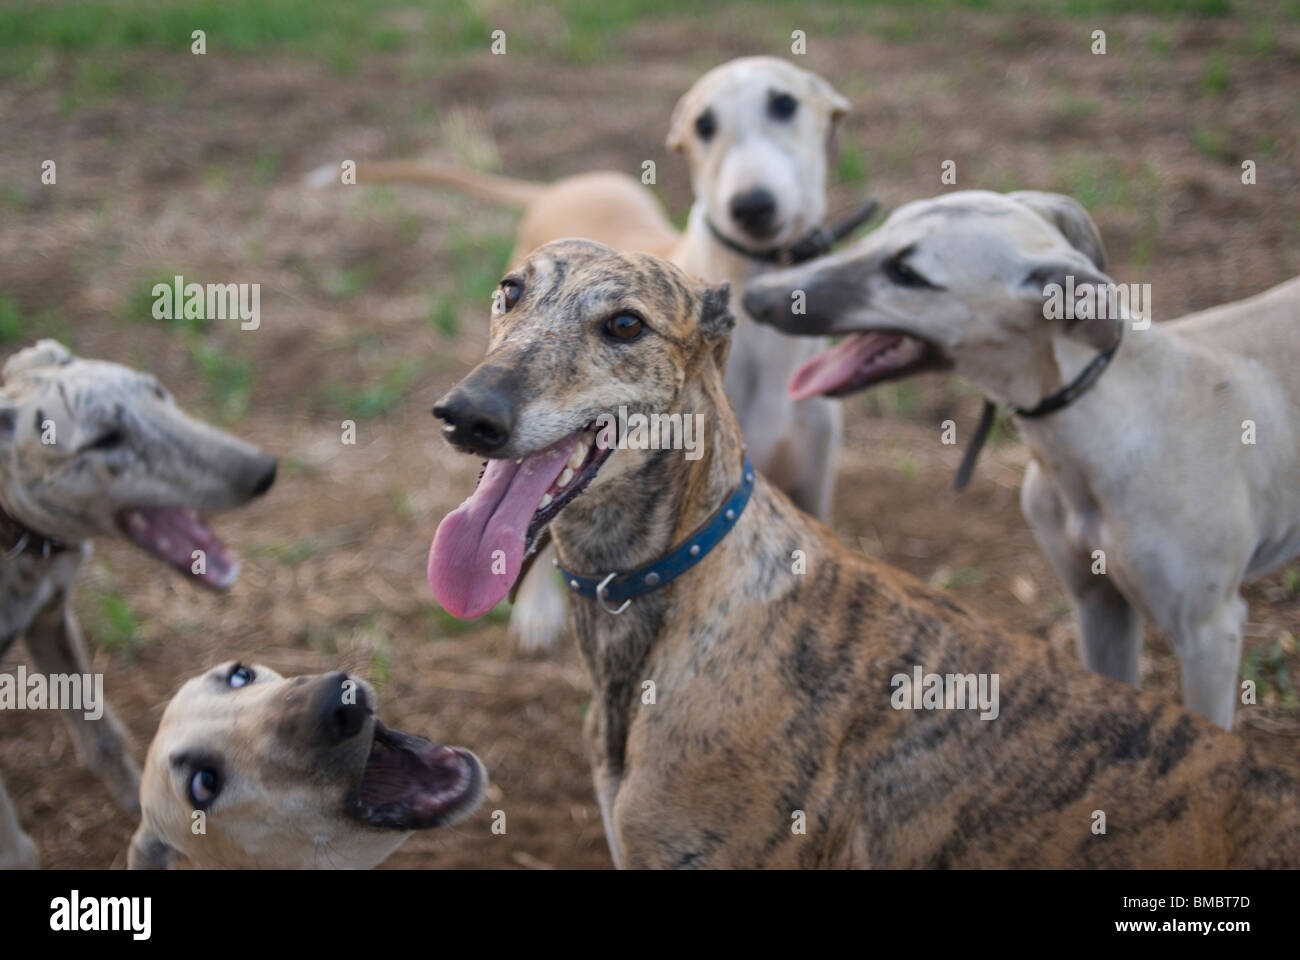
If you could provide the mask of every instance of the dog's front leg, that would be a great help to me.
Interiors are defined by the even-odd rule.
[[[39,858],[34,844],[22,829],[15,810],[9,797],[2,777],[0,777],[0,870],[11,869],[36,869],[39,865]]]
[[[81,761],[106,783],[119,806],[128,813],[139,815],[140,768],[131,756],[127,732],[105,702],[94,704],[103,713],[93,719],[86,716],[90,710],[63,710]],[[61,674],[89,676],[89,668],[79,627],[64,597],[59,597],[43,609],[29,628],[26,639],[36,669],[47,675]]]
[[[1184,707],[1207,717],[1225,729],[1232,730],[1237,696],[1244,627],[1248,607],[1238,595],[1225,602],[1208,617],[1201,618],[1181,617],[1173,638],[1180,659]]]

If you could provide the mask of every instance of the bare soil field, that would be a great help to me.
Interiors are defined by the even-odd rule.
[[[459,158],[537,180],[601,167],[639,173],[644,159],[657,162],[659,194],[679,223],[691,200],[684,163],[662,145],[673,103],[706,68],[737,55],[788,52],[791,29],[809,32],[804,66],[825,76],[854,103],[832,193],[832,211],[874,194],[888,208],[942,191],[940,163],[957,162],[957,188],[1062,190],[1081,199],[1099,222],[1117,281],[1152,283],[1156,320],[1253,294],[1300,272],[1300,22],[1259,16],[1198,19],[1113,15],[1096,18],[811,4],[794,13],[667,15],[622,28],[598,55],[576,59],[562,45],[564,18],[532,7],[512,12],[510,52],[431,56],[415,41],[338,60],[273,47],[253,52],[46,51],[0,80],[0,347],[6,355],[39,335],[58,335],[78,352],[154,370],[186,407],[281,455],[280,479],[267,497],[215,523],[245,565],[228,595],[203,594],[127,544],[100,542],[75,601],[110,702],[134,734],[140,759],[168,698],[185,678],[234,657],[292,673],[348,668],[376,683],[384,723],[478,751],[493,779],[485,806],[461,827],[418,834],[387,862],[390,868],[602,868],[610,865],[579,732],[588,699],[585,671],[573,645],[522,653],[507,636],[503,611],[464,625],[436,608],[423,572],[435,525],[470,492],[480,464],[445,447],[429,408],[483,353],[490,295],[510,248],[515,214],[448,190],[412,187],[304,187],[308,171],[345,160]],[[964,495],[951,492],[961,448],[940,443],[940,421],[953,417],[963,439],[979,417],[980,396],[955,378],[933,375],[849,399],[833,525],[844,540],[949,591],[962,605],[1035,640],[1073,650],[1074,625],[1067,604],[1018,511],[1017,492],[1027,455],[1006,423]],[[121,867],[132,826],[78,761],[57,716],[17,713],[0,717],[0,769],[47,867]],[[1240,710],[1239,730],[1264,755],[1300,773],[1300,708],[1291,679],[1300,663],[1300,569],[1295,565],[1248,588],[1251,622],[1243,674],[1259,682],[1260,704]],[[195,281],[261,283],[261,329],[219,322],[197,328],[151,319],[148,289],[178,273]],[[1165,637],[1148,631],[1143,686],[1178,697],[1178,664]],[[419,10],[384,15],[398,35],[427,36],[439,23]],[[39,183],[41,161],[57,159],[57,187]],[[1107,30],[1108,53],[1090,53],[1090,32]],[[344,418],[358,422],[357,444],[339,443]],[[1242,185],[1241,161],[1257,161],[1258,183]],[[506,811],[507,833],[491,833],[491,810]],[[13,671],[21,646],[0,663]]]

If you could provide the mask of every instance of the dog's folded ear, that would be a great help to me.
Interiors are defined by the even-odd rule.
[[[1011,199],[1023,204],[1058,230],[1073,247],[1083,253],[1098,270],[1106,270],[1106,258],[1101,236],[1095,223],[1082,205],[1071,197],[1061,194],[1036,191],[1019,191],[1006,195]]]
[[[46,366],[63,366],[72,361],[73,357],[69,350],[56,340],[50,339],[42,339],[33,346],[23,349],[9,358],[0,372],[0,378],[7,379],[12,375]]]
[[[146,820],[142,820],[134,834],[128,851],[127,866],[128,870],[163,870],[170,869],[177,855],[177,851],[153,831]]]
[[[699,328],[707,340],[714,341],[727,338],[735,325],[735,318],[729,307],[730,285],[728,281],[715,286],[704,286],[700,291]]]
[[[1111,308],[1112,292],[1116,287],[1111,278],[1096,268],[1081,254],[1071,252],[1055,258],[1045,258],[1033,264],[1021,284],[1026,297],[1032,300],[1041,298],[1044,320],[1063,322],[1067,336],[1086,342],[1100,351],[1110,347],[1115,339],[1115,320],[1124,319],[1121,310]]]

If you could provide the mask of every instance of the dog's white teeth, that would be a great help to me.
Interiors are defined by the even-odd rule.
[[[561,488],[565,487],[573,479],[574,473],[573,469],[567,466],[558,479],[558,483]]]
[[[585,441],[580,441],[568,461],[568,466],[573,469],[579,468],[586,459],[590,446],[589,442]]]
[[[546,493],[543,497],[539,505],[539,509],[545,509],[553,500],[552,494]]]

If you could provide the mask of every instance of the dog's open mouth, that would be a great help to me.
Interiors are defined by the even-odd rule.
[[[537,538],[553,518],[588,485],[616,447],[614,443],[596,443],[602,429],[595,421],[546,448],[519,460],[489,459],[472,496],[440,522],[429,553],[428,580],[438,600],[451,614],[464,619],[478,618],[492,609],[509,592]]]
[[[788,390],[791,397],[798,400],[817,395],[840,396],[860,390],[875,383],[925,370],[942,368],[947,364],[938,348],[923,340],[900,333],[887,331],[871,331],[853,335],[809,360],[796,370],[789,381]]]
[[[374,723],[374,738],[361,782],[349,811],[356,820],[386,829],[411,830],[450,825],[464,819],[480,804],[486,784],[486,776],[482,765],[472,753],[387,728],[376,719]]]
[[[178,507],[127,508],[117,514],[117,523],[126,537],[138,546],[206,586],[215,589],[227,589],[238,578],[239,566],[237,558],[215,535],[197,511]]]

